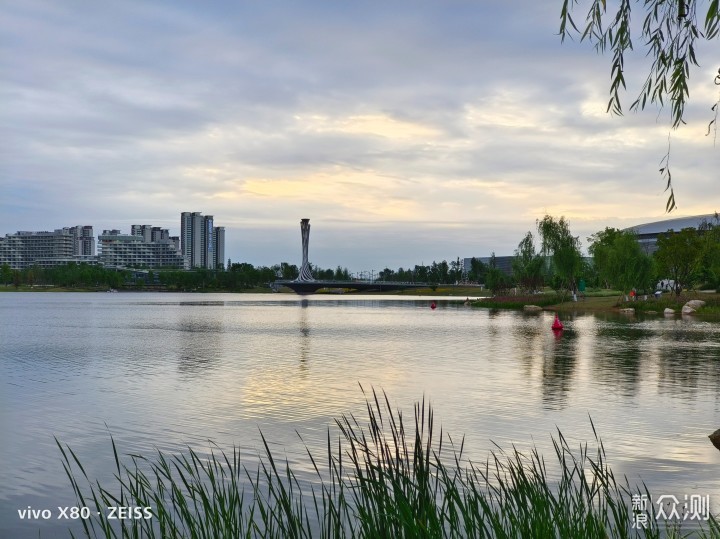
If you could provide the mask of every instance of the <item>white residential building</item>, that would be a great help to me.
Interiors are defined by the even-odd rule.
[[[147,225],[133,225],[131,228],[132,234],[123,234],[118,230],[106,230],[99,236],[100,260],[106,267],[122,267],[173,268],[182,269],[186,267],[184,258],[177,248],[175,242],[171,240],[167,230]],[[153,237],[158,238],[157,241],[153,241]]]
[[[14,234],[7,234],[4,238],[0,238],[0,265],[7,264],[13,269],[23,269],[34,265],[49,266],[61,265],[73,262],[87,262],[92,263],[95,252],[95,242],[92,226],[76,226],[48,231],[35,232],[27,231],[19,231]]]

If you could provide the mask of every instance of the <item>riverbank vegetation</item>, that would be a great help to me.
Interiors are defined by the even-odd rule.
[[[246,468],[236,447],[226,452],[215,446],[206,454],[190,448],[175,454],[158,451],[154,456],[132,455],[123,458],[112,441],[115,482],[103,485],[87,475],[80,458],[70,447],[57,441],[79,507],[89,507],[90,518],[81,522],[87,537],[296,537],[389,537],[503,537],[614,538],[676,536],[703,538],[719,536],[720,526],[715,516],[693,522],[658,520],[653,496],[644,485],[631,487],[627,479],[615,477],[597,432],[592,443],[573,448],[559,431],[552,439],[554,455],[543,455],[536,449],[526,452],[497,449],[481,464],[466,461],[464,439],[455,440],[436,426],[433,408],[424,401],[415,405],[414,420],[406,422],[403,413],[392,408],[387,396],[374,393],[367,401],[368,420],[363,424],[353,416],[342,416],[328,432],[325,454],[319,456],[306,447],[307,462],[292,466],[272,453],[269,441],[262,437],[264,452],[257,466]],[[119,522],[106,519],[108,506],[135,506],[142,515],[148,506],[153,518],[135,518]],[[699,529],[688,531],[688,525],[699,525]],[[308,469],[311,479],[300,475]]]
[[[312,277],[319,280],[351,281],[355,279],[369,281],[428,283],[429,291],[416,291],[417,295],[462,295],[458,287],[468,288],[467,297],[489,295],[496,297],[495,302],[509,304],[508,296],[533,296],[548,287],[560,298],[558,303],[588,295],[590,290],[616,291],[619,304],[626,296],[654,295],[659,284],[677,297],[697,289],[720,290],[720,215],[713,218],[698,227],[669,232],[658,237],[656,250],[650,253],[633,231],[608,228],[589,237],[588,257],[582,256],[580,239],[572,234],[569,223],[564,217],[556,218],[548,215],[536,222],[537,244],[535,235],[529,230],[520,242],[511,261],[501,263],[494,253],[485,262],[473,257],[467,267],[459,258],[393,270],[388,268],[353,274],[339,265],[334,270],[311,266]],[[227,268],[218,270],[196,269],[190,271],[146,268],[108,269],[81,263],[48,268],[35,266],[13,271],[6,263],[0,267],[0,290],[41,290],[54,288],[78,290],[121,289],[183,291],[230,291],[267,290],[275,280],[293,280],[299,275],[298,266],[284,262],[269,267],[228,261]]]
[[[519,308],[525,304],[547,306],[546,296],[537,293],[549,286],[559,298],[559,306],[572,297],[576,310],[592,310],[602,302],[606,308],[619,307],[631,307],[648,312],[668,307],[679,310],[688,299],[702,299],[709,303],[698,312],[710,315],[717,312],[715,295],[702,294],[702,298],[698,298],[694,290],[720,290],[720,217],[716,216],[711,221],[702,223],[697,229],[688,228],[659,235],[656,250],[651,254],[645,250],[633,231],[608,228],[589,237],[589,258],[582,257],[580,239],[571,234],[568,221],[547,216],[537,222],[537,229],[540,239],[540,249],[536,251],[532,232],[528,232],[516,249],[511,272],[502,272],[491,263],[485,274],[487,284],[494,298],[475,303],[479,306]],[[595,300],[592,307],[586,302],[590,296],[615,294],[616,300],[613,305]]]

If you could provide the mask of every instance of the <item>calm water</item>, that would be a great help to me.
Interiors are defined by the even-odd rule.
[[[550,437],[558,427],[574,445],[592,439],[591,415],[616,475],[627,474],[632,484],[643,479],[654,494],[709,495],[713,512],[720,510],[720,453],[706,437],[720,426],[720,325],[688,319],[655,317],[639,320],[607,315],[567,317],[565,333],[557,339],[550,330],[552,316],[473,309],[443,297],[433,312],[428,297],[249,295],[2,293],[0,299],[0,537],[55,537],[67,537],[66,522],[20,522],[16,510],[28,507],[42,509],[75,504],[53,436],[72,446],[93,478],[109,478],[113,464],[110,434],[122,453],[151,453],[155,448],[175,452],[188,445],[207,450],[209,439],[228,449],[238,445],[250,464],[261,450],[260,429],[278,454],[302,471],[309,466],[296,432],[322,455],[327,430],[336,416],[351,413],[364,418],[364,397],[359,386],[385,390],[393,404],[411,416],[413,403],[425,396],[434,404],[437,422],[457,439],[465,434],[467,457],[484,462],[495,442],[503,448],[536,446],[550,457],[553,452]]]

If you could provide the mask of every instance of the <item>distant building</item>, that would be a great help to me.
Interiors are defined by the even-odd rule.
[[[94,257],[96,253],[94,232],[92,226],[87,225],[85,226],[77,226],[70,228],[71,233],[74,239],[74,244],[73,251],[75,256],[86,257]]]
[[[175,242],[171,239],[167,230],[147,225],[132,225],[130,235],[123,234],[118,230],[106,230],[98,237],[100,249],[99,260],[107,267],[140,267],[169,269],[171,268],[182,269],[186,268],[186,263]]]
[[[221,266],[224,262],[225,231],[224,227],[214,227],[213,216],[204,216],[199,212],[181,212],[181,232],[180,241],[182,254],[185,258],[189,268],[200,268],[215,269]]]
[[[225,227],[215,227],[214,232],[215,249],[214,252],[215,259],[214,266],[216,269],[223,265],[224,265],[225,255]]]
[[[7,264],[13,269],[22,269],[35,265],[46,267],[61,265],[73,262],[79,263],[83,262],[95,263],[95,240],[92,226],[77,226],[47,231],[36,232],[24,231],[19,231],[15,234],[9,234],[0,239],[0,265]]]
[[[626,231],[631,231],[635,232],[639,244],[647,254],[653,254],[657,249],[657,240],[660,235],[672,230],[677,232],[685,228],[697,228],[705,222],[719,225],[715,214],[707,214],[695,216],[671,219],[639,225],[627,228]]]
[[[512,262],[515,256],[495,256],[495,263],[496,267],[508,275],[512,275]],[[473,258],[477,259],[487,266],[489,266],[492,257],[470,257],[472,258],[463,258],[463,272],[466,274],[470,272],[472,268],[471,262]]]

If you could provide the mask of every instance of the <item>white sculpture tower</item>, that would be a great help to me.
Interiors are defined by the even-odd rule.
[[[302,265],[299,272],[299,275],[296,281],[314,281],[310,269],[308,258],[308,251],[310,227],[309,219],[302,219],[301,222],[302,250]]]

